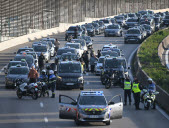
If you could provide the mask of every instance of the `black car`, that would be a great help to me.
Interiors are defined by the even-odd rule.
[[[169,15],[166,15],[163,20],[163,24],[166,26],[169,26]]]
[[[123,16],[117,16],[113,17],[115,18],[118,24],[122,27],[124,27],[125,23],[125,17]]]
[[[93,25],[91,24],[85,24],[85,26],[87,30],[88,36],[95,36],[95,30]]]
[[[68,53],[76,54],[77,56],[77,52],[75,48],[74,48],[62,47],[64,48],[59,48],[57,52],[57,54],[55,58],[55,64],[59,64],[58,63],[60,59],[62,54],[66,53],[70,52]]]
[[[110,36],[122,36],[122,31],[123,33],[121,26],[118,24],[111,24],[113,25],[109,25],[105,30],[104,35],[105,37]]]
[[[106,84],[104,82],[104,78],[107,72],[111,70],[113,70],[115,73],[114,80],[115,78],[114,82],[117,84],[120,84],[121,88],[123,85],[123,83],[126,76],[125,74],[124,65],[125,65],[127,64],[123,61],[122,61],[121,57],[120,59],[115,57],[108,57],[104,59],[103,68],[102,72],[101,70],[101,75],[100,77],[102,84]]]
[[[130,43],[141,43],[143,39],[140,29],[136,28],[132,28],[130,29],[126,32],[126,33],[124,37],[124,42],[125,44]]]
[[[138,14],[144,15],[148,15],[148,11],[142,10],[143,11],[139,11]]]
[[[67,53],[63,53],[60,58],[60,61],[70,61],[74,60],[75,61],[79,61],[79,56],[78,55],[74,53],[69,52]]]
[[[138,19],[134,18],[131,18],[127,19],[127,20],[125,24],[125,28],[127,29],[132,28],[136,26],[138,26],[139,22],[138,23]]]
[[[73,89],[76,88],[80,88],[80,90],[83,90],[84,85],[84,81],[82,67],[80,62],[74,61],[62,61],[58,63],[57,70],[57,76],[58,76],[57,80],[56,89],[67,88]]]
[[[82,30],[81,26],[70,26],[66,32],[65,35],[65,41],[67,41],[68,37],[71,36],[74,38],[76,34],[76,30],[77,28],[77,32],[78,36],[81,36],[83,32],[83,28]]]
[[[16,87],[16,81],[17,79],[21,79],[25,82],[26,82],[30,81],[28,79],[29,68],[26,66],[22,66],[19,64],[15,66],[11,66],[9,69],[7,76],[5,78],[5,84],[6,88],[11,87],[13,88]]]
[[[136,19],[138,20],[138,18],[136,14],[134,13],[129,13],[127,14],[129,18]]]

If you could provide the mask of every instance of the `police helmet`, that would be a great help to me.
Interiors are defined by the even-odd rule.
[[[153,80],[151,78],[147,78],[149,79],[147,80],[152,82]]]
[[[46,74],[46,70],[42,70],[42,74],[45,75]]]
[[[55,71],[51,70],[49,72],[50,75],[54,74],[54,72]]]

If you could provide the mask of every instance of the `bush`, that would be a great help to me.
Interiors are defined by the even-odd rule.
[[[169,73],[165,66],[162,65],[158,56],[158,47],[160,43],[161,43],[163,39],[169,35],[169,29],[164,29],[166,30],[161,30],[155,33],[145,40],[142,44],[138,53],[138,57],[139,57],[142,68],[155,82],[169,93],[169,82],[168,77],[169,79]]]

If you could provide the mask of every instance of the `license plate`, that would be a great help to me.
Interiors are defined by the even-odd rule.
[[[136,39],[129,39],[133,41]]]
[[[90,118],[99,118],[99,116],[97,115],[90,115]]]
[[[66,83],[66,85],[74,85],[74,83]]]

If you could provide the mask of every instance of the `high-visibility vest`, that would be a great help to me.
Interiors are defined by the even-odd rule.
[[[131,82],[125,81],[124,84],[124,90],[130,90],[131,88]]]
[[[82,63],[81,65],[82,69],[82,71],[84,71],[84,67]]]
[[[132,88],[133,92],[136,93],[141,92],[141,90],[139,88],[139,83],[135,83],[134,81]]]

